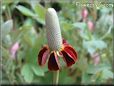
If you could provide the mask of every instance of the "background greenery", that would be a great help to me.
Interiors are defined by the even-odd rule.
[[[2,84],[26,84],[30,83],[41,84],[51,84],[53,76],[51,71],[48,71],[47,65],[44,66],[46,67],[40,67],[37,63],[37,56],[39,51],[43,45],[47,44],[45,28],[45,13],[47,8],[52,7],[57,11],[59,19],[62,32],[62,36],[75,48],[78,53],[78,61],[70,68],[62,68],[60,71],[59,84],[112,84],[114,79],[113,76],[114,71],[112,65],[114,65],[113,62],[113,35],[114,31],[113,22],[113,11],[114,9],[111,7],[95,7],[89,8],[91,7],[85,7],[88,12],[87,21],[84,21],[83,22],[82,12],[84,7],[76,6],[76,1],[75,0],[67,1],[64,0],[56,2],[51,0],[43,1],[45,0],[3,0],[1,4],[2,15],[1,18],[1,41],[2,45],[0,46],[2,51],[1,68],[2,75],[1,79]],[[17,46],[19,47],[15,52],[15,54],[12,58],[12,52],[11,48],[16,43],[20,44]],[[92,27],[92,31],[90,30],[87,22],[89,20],[93,23],[94,27]],[[97,64],[94,58],[97,53],[98,62]],[[108,1],[106,2],[102,2],[105,3],[109,3]]]

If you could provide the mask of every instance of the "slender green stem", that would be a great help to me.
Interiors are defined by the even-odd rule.
[[[111,25],[108,30],[100,39],[104,39],[106,36],[110,34],[112,27]]]
[[[53,74],[53,84],[56,85],[58,84],[59,78],[59,69],[58,71],[54,71]]]

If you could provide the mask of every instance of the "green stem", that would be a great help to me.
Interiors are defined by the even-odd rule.
[[[11,19],[11,14],[9,6],[7,6],[6,10],[7,8],[7,14],[6,12],[7,18],[7,19]]]
[[[110,34],[112,27],[111,25],[108,30],[100,39],[104,39],[106,36]]]
[[[53,84],[56,85],[58,84],[59,78],[59,69],[58,71],[54,71],[53,74]]]

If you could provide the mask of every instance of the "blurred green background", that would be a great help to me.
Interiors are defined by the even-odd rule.
[[[114,71],[112,65],[114,66],[113,61],[113,35],[114,31],[113,22],[113,10],[114,10],[111,4],[111,2],[107,1],[104,2],[102,1],[101,5],[97,6],[98,7],[92,6],[94,7],[81,6],[84,4],[82,3],[90,3],[88,2],[81,2],[80,1],[78,5],[76,5],[77,0],[67,0],[69,1],[61,0],[62,1],[52,0],[3,0],[1,4],[2,15],[1,18],[1,41],[2,45],[0,46],[2,54],[0,55],[2,56],[1,63],[0,72],[2,72],[2,76],[1,79],[2,84],[52,84],[53,74],[52,72],[48,70],[47,65],[47,63],[44,67],[40,67],[37,63],[37,56],[39,51],[42,47],[43,45],[47,44],[45,28],[45,15],[46,9],[50,7],[54,8],[57,12],[59,19],[63,38],[67,40],[76,50],[78,54],[78,61],[70,68],[62,68],[60,71],[59,84],[112,84],[114,79],[113,77]],[[91,0],[92,5],[93,4],[98,4],[99,2]],[[103,5],[107,3],[107,7]],[[77,6],[80,4],[83,4],[80,6]]]

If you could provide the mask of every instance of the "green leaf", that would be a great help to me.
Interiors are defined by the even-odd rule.
[[[96,73],[101,71],[101,68],[100,70],[98,66],[94,66],[93,64],[89,64],[86,72],[89,74],[96,74]]]
[[[5,36],[3,40],[3,45],[5,45],[5,47],[10,48],[12,43],[11,36],[9,34]]]
[[[76,23],[75,23],[72,25],[76,28],[78,28],[84,30],[86,27],[86,23],[82,22],[84,23],[78,22]]]
[[[78,64],[78,68],[82,71],[85,71],[86,70],[88,65],[87,60],[86,58],[82,57],[79,59],[77,66]]]
[[[0,55],[3,57],[4,57],[8,58],[10,54],[7,49],[2,46],[1,47],[0,51],[1,53],[2,51],[2,56],[0,52]]]
[[[4,38],[4,36],[8,34],[11,30],[13,27],[13,20],[8,20],[4,23],[3,23],[1,27],[3,28],[1,28],[2,38]]]
[[[23,37],[24,39],[27,43],[28,44],[32,47],[34,46],[37,36],[37,32],[36,34],[34,27],[29,27],[28,31],[26,31]]]
[[[107,14],[111,11],[109,8],[103,7],[100,11],[102,15],[106,15]]]
[[[72,77],[68,75],[68,70],[66,69],[64,69],[60,71],[59,82],[61,84],[70,84],[75,83],[75,80],[72,80]]]
[[[93,54],[95,52],[95,48],[93,47],[92,46],[91,41],[87,41],[83,40],[83,46],[86,50],[87,48],[87,51],[91,54]]]
[[[61,22],[62,25],[61,25],[64,30],[67,31],[73,29],[73,25],[71,23],[65,22]]]
[[[25,7],[20,5],[19,4],[16,8],[23,14],[26,16],[34,17],[35,15],[32,11]]]
[[[24,77],[25,81],[29,83],[32,82],[34,75],[33,77],[33,72],[31,68],[31,65],[30,64],[26,64],[22,67],[21,72],[21,73]]]
[[[80,31],[80,35],[83,39],[88,40],[89,40],[89,38],[88,34],[83,31]]]
[[[34,24],[34,20],[31,18],[29,18],[25,20],[24,25],[25,26],[33,26]]]
[[[38,17],[39,18],[36,18],[38,22],[39,22],[44,25],[45,23],[45,15],[46,11],[44,7],[39,4],[34,4],[33,7],[34,10]]]
[[[106,43],[105,42],[101,40],[97,40],[93,39],[94,40],[86,41],[84,39],[83,43],[83,47],[87,49],[90,54],[92,54],[97,50],[95,49],[100,49],[101,50],[107,47]]]
[[[82,74],[82,79],[81,83],[84,84],[90,84],[91,82],[91,75],[88,74],[84,72]]]
[[[105,79],[109,79],[109,78],[113,79],[113,72],[107,69],[104,69],[102,72],[102,78]]]
[[[32,65],[32,69],[37,76],[44,76],[44,70],[40,67],[36,65]]]
[[[25,53],[27,53],[25,55],[26,59],[25,57],[26,61],[27,62],[32,64],[37,63],[37,56],[38,54],[37,49],[33,49],[32,47],[30,48],[28,48]]]
[[[3,0],[3,4],[9,4],[14,2],[16,0]]]
[[[102,49],[107,47],[106,43],[104,41],[100,40],[93,40],[91,41],[94,46],[99,49]]]
[[[110,69],[110,65],[105,63],[106,64],[101,64],[94,66],[96,65],[90,64],[88,65],[86,73],[91,74],[95,74],[104,70],[105,69]]]

